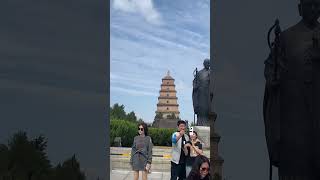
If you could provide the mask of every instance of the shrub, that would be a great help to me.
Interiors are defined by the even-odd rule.
[[[111,146],[113,146],[115,137],[121,137],[121,140],[122,146],[127,147],[131,147],[135,136],[137,135],[137,123],[135,123],[123,120],[116,120],[112,119],[110,125],[110,134]]]
[[[136,136],[138,132],[137,129],[137,123],[130,122],[125,120],[118,120],[112,119],[110,125],[110,130],[111,146],[114,146],[114,141],[115,137],[121,137],[122,146],[127,147],[131,147],[135,136]],[[157,128],[149,128],[149,135],[152,139],[154,145],[157,146],[171,146],[171,136],[174,131],[175,133],[175,129]]]
[[[159,146],[171,146],[171,137],[174,131],[175,133],[176,129],[172,128],[173,129],[161,128],[149,128],[149,135],[152,139],[154,145]]]

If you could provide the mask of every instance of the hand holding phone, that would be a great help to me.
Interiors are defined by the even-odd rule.
[[[185,134],[185,130],[181,130],[180,133],[181,136]]]
[[[148,173],[150,173],[151,168],[151,164],[149,163],[147,163],[145,168]]]

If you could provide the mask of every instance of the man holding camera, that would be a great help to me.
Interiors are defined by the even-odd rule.
[[[182,120],[177,121],[178,131],[172,134],[172,151],[171,170],[171,180],[176,180],[177,178],[180,180],[186,179],[186,164],[185,166],[186,161],[186,157],[183,148],[184,150],[184,145],[185,145],[188,140],[189,142],[189,137],[185,134],[186,130],[186,122]]]

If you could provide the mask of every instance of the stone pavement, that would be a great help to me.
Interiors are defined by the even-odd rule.
[[[133,171],[123,170],[112,170],[111,172],[110,179],[113,180],[133,180]],[[148,180],[169,180],[170,178],[170,172],[151,172],[151,174],[148,174]],[[140,171],[139,180],[143,179],[142,178],[142,175]]]

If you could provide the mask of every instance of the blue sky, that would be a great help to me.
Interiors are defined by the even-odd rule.
[[[119,103],[125,105],[126,112],[134,111],[138,117],[148,122],[152,122],[155,115],[157,100],[160,88],[161,80],[169,70],[175,81],[181,119],[193,120],[192,93],[192,88],[193,72],[196,67],[200,70],[204,59],[210,57],[210,0],[174,0],[111,0],[110,29],[110,51],[111,55],[110,62],[111,66],[110,71],[110,104]]]

